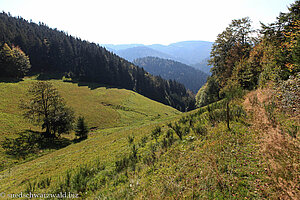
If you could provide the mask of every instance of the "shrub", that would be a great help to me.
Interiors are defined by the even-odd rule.
[[[194,131],[196,135],[206,136],[207,132],[207,129],[205,125],[201,123],[199,123],[195,124],[195,126],[193,127],[193,131]]]
[[[182,140],[184,133],[180,125],[176,122],[175,123],[173,127],[172,124],[167,125],[172,128],[176,134],[180,139],[181,140]]]
[[[276,122],[275,111],[276,105],[274,101],[271,101],[271,102],[264,104],[264,107],[269,121],[274,125]]]
[[[152,138],[156,140],[157,142],[157,138],[160,136],[161,132],[161,127],[156,127],[152,132],[151,134]]]
[[[148,138],[149,137],[145,136],[143,137],[142,138],[140,144],[141,147],[145,147],[146,142],[147,143]]]
[[[128,157],[125,156],[119,160],[118,159],[115,163],[115,169],[117,173],[121,172],[122,171],[129,166],[129,161]]]
[[[131,137],[129,134],[128,139],[129,146],[130,145],[132,145],[134,141],[134,136],[132,135]]]
[[[294,125],[290,125],[292,126],[288,129],[287,128],[288,133],[291,137],[296,138],[297,136],[298,131],[299,133],[299,126]]]
[[[50,186],[51,182],[51,177],[49,178],[50,177],[45,177],[47,178],[43,179],[37,183],[37,187],[41,189],[48,188]]]
[[[71,180],[72,189],[73,189],[77,192],[81,192],[81,193],[85,192],[87,188],[87,184],[91,175],[92,175],[91,170],[87,165],[83,165],[81,166],[80,166],[78,171],[76,171]]]

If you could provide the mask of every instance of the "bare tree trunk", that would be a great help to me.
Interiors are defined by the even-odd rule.
[[[227,120],[226,118],[227,124],[227,126],[228,130],[232,130],[230,128],[230,123],[229,125],[230,121],[230,113],[229,106],[229,102],[227,102],[226,105],[226,113],[227,117],[226,115]]]

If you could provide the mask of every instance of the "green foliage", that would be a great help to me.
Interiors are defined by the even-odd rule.
[[[251,34],[253,31],[251,28],[251,22],[249,18],[242,18],[244,19],[232,20],[231,24],[226,28],[226,30],[219,34],[212,48],[209,64],[214,66],[211,70],[213,75],[221,87],[224,87],[229,79],[231,78],[236,63],[240,61],[242,58],[250,56],[248,55],[252,47],[253,39],[251,38]]]
[[[244,91],[243,90],[238,83],[231,81],[227,83],[227,85],[223,88],[222,89],[220,93],[222,94],[219,96],[223,96],[225,97],[226,107],[224,108],[226,111],[226,117],[227,127],[229,131],[230,129],[230,121],[231,119],[230,112],[231,114],[230,105],[235,99],[240,98],[244,95]]]
[[[28,193],[34,193],[36,191],[37,187],[37,182],[36,181],[32,182],[28,181],[26,187],[25,192]]]
[[[134,141],[134,136],[133,135],[129,135],[127,139],[130,146],[131,145],[132,145]]]
[[[196,135],[205,136],[206,136],[208,131],[204,123],[203,125],[201,122],[196,123],[193,127],[194,128],[192,128]]]
[[[21,104],[21,108],[25,110],[24,116],[25,118],[42,125],[42,129],[46,129],[45,136],[48,137],[52,137],[59,136],[63,133],[67,133],[73,128],[74,116],[74,112],[70,108],[66,107],[65,103],[62,97],[58,93],[57,89],[53,87],[52,82],[43,81],[39,81],[32,84],[31,88],[28,90],[29,96],[32,96],[30,100],[24,104]]]
[[[291,4],[289,8],[289,12],[285,13],[281,13],[275,22],[268,25],[268,26],[263,24],[261,32],[264,36],[264,39],[270,44],[277,50],[274,60],[276,63],[277,68],[279,68],[278,74],[280,78],[284,80],[288,79],[290,75],[294,75],[299,72],[299,55],[299,38],[300,32],[299,9],[300,1],[298,0]]]
[[[152,131],[151,136],[151,137],[157,141],[157,139],[161,134],[161,127],[157,127]]]
[[[181,126],[176,122],[173,124],[175,125],[169,124],[169,127],[173,129],[176,134],[179,138],[181,140],[182,140],[184,135],[186,132],[186,130],[183,130]]]
[[[75,132],[77,133],[75,134],[78,138],[79,136],[79,139],[87,139],[89,131],[89,129],[85,121],[85,118],[81,116],[79,117],[78,118]]]
[[[219,96],[220,87],[219,86],[214,77],[209,77],[205,85],[201,87],[196,96],[196,106],[198,107],[202,107],[217,101],[220,99]]]
[[[224,97],[225,99],[225,101],[230,102],[238,98],[241,98],[244,94],[244,92],[240,85],[238,83],[231,81],[229,81],[226,86],[227,87],[222,88],[222,90],[220,92],[220,96]]]
[[[43,189],[50,187],[51,181],[51,177],[47,177],[43,179],[38,182],[37,185],[38,188]]]
[[[264,104],[264,108],[265,110],[269,121],[274,125],[276,124],[276,120],[275,113],[276,105],[274,101],[270,101],[272,102],[266,103]]]
[[[23,78],[26,73],[28,72],[31,67],[29,59],[29,57],[25,55],[25,53],[18,47],[13,46],[11,49],[8,44],[4,43],[0,50],[0,65],[1,77],[18,78]]]
[[[287,130],[288,133],[291,137],[296,138],[297,138],[297,134],[298,134],[300,130],[299,126],[295,125],[292,124],[290,128],[288,129]]]

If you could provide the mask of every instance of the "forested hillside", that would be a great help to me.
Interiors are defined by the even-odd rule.
[[[0,13],[0,35],[1,49],[6,43],[10,46],[19,46],[29,57],[31,65],[30,74],[36,73],[41,74],[54,74],[61,77],[64,75],[71,78],[74,81],[79,81],[94,82],[123,88],[132,90],[152,99],[174,107],[180,110],[188,110],[193,109],[194,105],[193,97],[188,93],[183,85],[173,81],[166,81],[159,77],[153,76],[149,74],[142,69],[123,59],[109,52],[105,49],[96,44],[85,41],[71,36],[61,31],[47,27],[45,24],[41,23],[39,25],[25,20],[19,17],[15,18],[5,13]]]
[[[214,66],[208,65],[208,63],[209,57],[205,59],[198,63],[191,65],[193,67],[204,72],[208,74],[211,74],[210,69]]]
[[[168,79],[174,80],[183,84],[187,88],[191,90],[192,92],[197,93],[197,92],[201,86],[205,83],[208,76],[208,75],[199,70],[197,70],[192,67],[176,61],[165,59],[154,57],[147,57],[143,58],[140,58],[133,61],[136,65],[143,68],[150,73],[154,75],[158,75],[165,79],[170,80]]]

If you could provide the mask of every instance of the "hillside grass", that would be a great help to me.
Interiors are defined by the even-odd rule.
[[[67,106],[71,107],[75,112],[76,117],[80,116],[84,116],[91,130],[90,135],[96,134],[97,130],[110,129],[110,128],[141,125],[150,122],[161,120],[181,113],[173,108],[154,101],[132,91],[104,86],[91,89],[87,84],[78,84],[69,82],[65,82],[61,80],[49,80],[58,90],[59,94],[65,99]],[[29,97],[27,91],[31,84],[37,81],[33,78],[26,78],[26,80],[15,83],[0,82],[0,142],[6,137],[15,137],[17,133],[27,130],[42,131],[39,126],[35,125],[24,119],[22,115],[23,111],[19,107],[20,103],[28,101]],[[17,160],[12,157],[5,155],[2,148],[0,146],[0,169],[6,168],[15,164],[26,161]],[[69,139],[74,139],[74,132],[69,135],[62,135]],[[46,150],[40,154],[46,154],[55,150]]]
[[[55,182],[69,170],[73,169],[81,165],[88,164],[96,160],[100,160],[103,163],[112,163],[119,155],[123,154],[126,149],[128,135],[134,135],[138,141],[143,136],[149,134],[153,128],[163,122],[153,122],[147,125],[141,125],[130,127],[122,127],[106,129],[98,131],[89,138],[79,143],[72,144],[64,148],[48,154],[36,159],[13,167],[0,172],[0,185],[1,191],[10,192],[16,192],[25,191],[29,181],[33,182],[44,179],[46,177],[50,177]]]
[[[275,108],[265,107],[267,103],[257,90],[250,93],[245,98],[234,102],[231,109],[238,117],[232,118],[231,125],[231,131],[227,129],[224,117],[224,102],[220,101],[205,107],[186,113],[158,118],[163,114],[153,115],[142,123],[134,123],[128,126],[109,128],[96,131],[86,140],[66,147],[38,158],[13,167],[0,172],[0,192],[13,193],[57,193],[66,191],[79,195],[81,199],[242,199],[295,199],[299,194],[299,131],[292,135],[287,127],[299,126],[299,121],[294,121]],[[121,114],[127,110],[133,100],[128,99],[120,108]],[[125,125],[130,118],[129,114],[127,118],[122,118]],[[274,115],[276,123],[272,123],[270,115]],[[182,134],[182,140],[177,133],[178,129]]]

